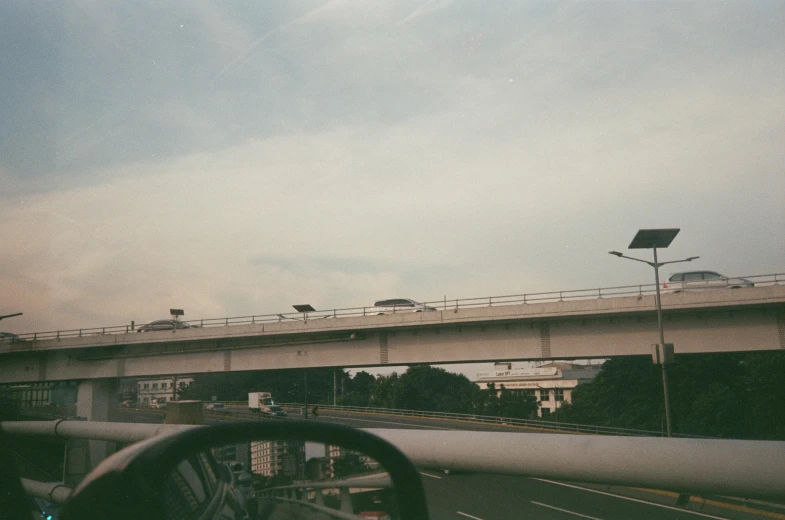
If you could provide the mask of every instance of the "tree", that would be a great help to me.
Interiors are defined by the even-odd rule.
[[[344,397],[344,404],[350,406],[368,406],[370,402],[373,388],[377,378],[365,371],[361,371],[355,374],[353,378],[347,380],[347,391]]]
[[[191,384],[178,392],[179,399],[194,399],[208,401],[214,396],[220,401],[247,401],[249,391],[266,391],[272,393],[274,399],[279,402],[302,402],[305,396],[305,385],[303,368],[265,371],[197,374]],[[333,368],[313,368],[307,370],[308,402],[312,404],[331,404],[333,399]]]
[[[488,383],[487,388],[484,392],[486,393],[486,397],[483,403],[483,407],[480,413],[491,416],[500,416],[501,408],[497,391],[494,383]]]
[[[785,377],[785,352],[771,352],[677,355],[675,363],[669,367],[669,385],[674,431],[678,433],[742,439],[785,439]],[[600,374],[590,382],[581,384],[572,392],[572,404],[566,404],[552,416],[558,421],[660,431],[664,430],[664,411],[660,367],[652,363],[649,357],[613,358],[606,362]]]
[[[538,402],[535,397],[508,390],[502,383],[499,399],[499,414],[501,417],[520,418],[528,418],[535,414],[538,407]]]
[[[397,373],[393,372],[390,376],[381,376],[377,377],[372,386],[372,391],[370,396],[369,403],[372,406],[384,408],[398,408],[399,377]]]
[[[436,368],[426,365],[410,366],[398,381],[399,391],[397,395],[398,407],[405,409],[435,411],[458,413],[472,413],[475,394],[479,391],[478,387],[462,374],[451,373],[441,368]]]

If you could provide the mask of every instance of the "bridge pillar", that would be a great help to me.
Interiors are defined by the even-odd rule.
[[[119,387],[118,380],[112,379],[95,379],[80,382],[78,387],[76,408],[77,416],[82,417],[89,421],[96,421],[107,422],[115,419],[119,400]],[[89,440],[86,456],[85,466],[88,472],[102,460],[117,450],[115,442]]]

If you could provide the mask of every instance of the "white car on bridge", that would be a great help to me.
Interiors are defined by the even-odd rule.
[[[373,307],[365,313],[378,315],[390,313],[405,312],[425,312],[436,311],[437,309],[416,301],[408,299],[395,298],[397,299],[391,299],[376,301]]]
[[[165,330],[185,329],[199,327],[196,325],[192,325],[187,322],[171,319],[165,319],[163,320],[158,320],[147,323],[138,327],[137,332],[143,332]]]
[[[740,278],[730,278],[712,271],[692,271],[673,274],[663,285],[662,289],[671,292],[678,292],[692,290],[701,290],[731,288],[741,288],[754,287],[754,283],[746,279]]]

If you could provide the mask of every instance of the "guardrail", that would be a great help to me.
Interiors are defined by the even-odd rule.
[[[319,404],[319,411],[326,411],[386,415],[461,421],[494,425],[511,425],[569,433],[578,433],[629,436],[664,437],[668,435],[663,431],[643,430],[605,426],[585,425],[544,420],[516,418],[484,415],[455,413],[382,408],[372,407],[323,405]],[[303,408],[301,403],[278,403],[281,407],[292,408]],[[707,437],[685,434],[672,434],[676,437],[687,438],[709,438]],[[234,407],[234,403],[224,403]]]
[[[571,290],[540,292],[468,298],[446,299],[421,302],[422,307],[393,307],[383,313],[419,312],[426,308],[437,310],[540,303],[650,295],[655,293],[657,284],[641,284],[621,286]],[[209,318],[185,321],[190,327],[213,327],[267,323],[291,320],[295,321],[355,317],[380,314],[379,307],[367,306],[365,307],[339,308],[312,312],[303,314],[289,311],[281,313],[217,318]],[[20,341],[5,341],[1,344],[13,344],[28,341],[102,335],[124,334],[136,332],[136,326],[132,324],[26,333],[19,334]],[[756,287],[785,284],[785,273],[776,273],[740,277],[754,282]]]
[[[357,479],[350,479],[303,482],[295,484],[270,488],[263,490],[262,497],[292,504],[300,507],[311,513],[315,511],[327,514],[332,517],[352,520],[364,518],[353,514],[353,511],[350,488],[369,489],[390,488],[392,484],[388,476],[376,476]],[[324,497],[322,492],[326,489],[339,489],[340,505],[340,510],[324,506]],[[309,491],[313,491],[314,497],[314,502],[309,501],[307,495]]]
[[[593,435],[581,437],[555,434],[393,429],[367,429],[372,433],[392,443],[417,465],[425,468],[505,474],[676,491],[681,493],[712,494],[752,498],[785,499],[785,441],[749,441],[714,439],[689,439]],[[0,426],[8,435],[35,435],[59,438],[79,438],[123,442],[134,442],[157,435],[164,435],[196,426],[61,421],[3,422]]]

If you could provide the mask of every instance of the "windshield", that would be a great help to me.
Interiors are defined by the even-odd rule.
[[[785,3],[777,0],[672,2],[419,0],[389,1],[329,0],[184,2],[64,0],[60,2],[5,2],[0,8],[0,366],[1,410],[29,420],[69,418],[127,423],[254,421],[285,425],[301,419],[338,422],[360,428],[411,428],[439,432],[476,429],[520,434],[606,427],[635,436],[682,436],[785,440],[782,375],[785,250]],[[597,519],[614,507],[591,509],[569,487],[491,471],[469,475],[422,466],[429,492],[449,515],[484,519],[543,515],[545,504]],[[30,479],[76,485],[58,454],[20,461],[20,468],[59,468]],[[507,510],[509,498],[525,488],[539,491]],[[655,231],[642,248],[630,248],[639,230]],[[286,408],[278,418],[261,390]],[[198,400],[195,411],[176,403]]]

